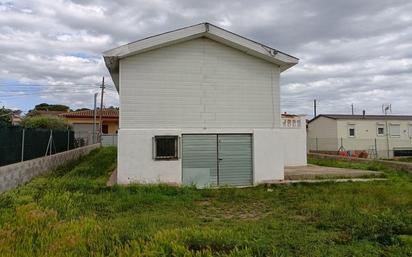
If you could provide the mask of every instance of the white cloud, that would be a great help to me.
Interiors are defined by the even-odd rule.
[[[66,0],[0,1],[0,98],[1,104],[8,103],[8,98],[19,99],[13,94],[20,94],[22,87],[2,89],[2,81],[42,85],[36,89],[30,88],[31,98],[40,97],[44,100],[58,102],[79,107],[92,104],[92,94],[97,90],[102,76],[109,77],[101,56],[101,52],[121,44],[158,33],[201,22],[208,21],[240,34],[287,52],[300,58],[300,64],[282,75],[282,98],[284,112],[311,113],[313,99],[317,97],[320,112],[348,112],[351,103],[355,104],[358,110],[365,109],[370,113],[379,113],[381,102],[392,102],[396,113],[408,113],[412,108],[412,81],[410,72],[412,68],[412,2],[405,0],[372,0],[368,1],[350,0],[342,1],[310,0],[306,1],[292,0],[273,1],[265,0],[211,1],[173,0],[132,1],[124,0],[115,1],[93,0]],[[107,95],[108,106],[117,103],[117,94],[111,89]]]

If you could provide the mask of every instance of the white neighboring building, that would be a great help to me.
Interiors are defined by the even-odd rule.
[[[120,95],[120,120],[118,137],[118,157],[117,180],[121,185],[134,182],[147,183],[197,184],[199,186],[246,186],[284,179],[284,165],[306,165],[306,132],[304,128],[286,129],[281,127],[279,81],[280,73],[297,64],[299,60],[294,57],[207,23],[196,25],[154,36],[127,44],[103,53],[106,65]]]
[[[281,117],[282,127],[287,128],[299,128],[303,126],[306,126],[306,121],[305,119],[306,115],[300,114],[301,115],[286,113],[288,112],[285,112],[281,114]]]
[[[391,158],[395,156],[412,156],[412,116],[396,115],[353,115],[331,114],[321,114],[308,122],[308,149],[311,151],[337,151],[340,149],[347,151],[367,151],[370,157],[387,158]]]

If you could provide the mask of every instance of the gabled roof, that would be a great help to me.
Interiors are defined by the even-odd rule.
[[[284,71],[298,63],[298,58],[292,56],[265,45],[241,36],[216,26],[209,23],[202,23],[191,26],[168,32],[145,38],[104,52],[103,55],[106,65],[111,75],[117,89],[119,91],[119,60],[127,57],[174,44],[183,42],[197,38],[206,37],[244,52],[248,54],[268,61],[276,64],[280,66],[281,71]]]
[[[80,111],[76,111],[60,114],[59,116],[67,118],[93,118],[94,116],[94,110],[84,110]],[[109,118],[118,119],[119,115],[119,110],[117,109],[113,109],[109,108],[111,109],[103,109],[102,112],[102,118]],[[99,117],[100,115],[100,109],[97,109],[96,116]]]
[[[323,117],[336,120],[386,120],[384,119],[391,120],[411,120],[412,122],[412,116],[410,115],[386,115],[388,116],[382,115],[357,115],[337,114],[321,114],[307,122],[309,123],[315,120],[320,117]]]

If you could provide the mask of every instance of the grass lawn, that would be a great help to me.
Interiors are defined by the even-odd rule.
[[[390,159],[387,160],[391,161],[406,162],[412,162],[412,157],[402,157],[404,158]]]
[[[103,148],[95,151],[78,162],[65,166],[46,176],[36,178],[31,182],[12,191],[0,195],[0,256],[328,256],[412,256],[412,175],[393,172],[378,164],[353,164],[344,162],[310,161],[318,164],[382,170],[387,174],[388,181],[352,183],[332,183],[277,185],[269,188],[261,187],[238,189],[212,189],[198,190],[188,187],[173,187],[164,185],[150,186],[134,185],[126,187],[105,187],[110,172],[115,166],[116,148]]]

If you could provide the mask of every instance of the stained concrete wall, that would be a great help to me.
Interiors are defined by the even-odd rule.
[[[33,178],[37,176],[48,172],[69,161],[75,160],[82,156],[87,154],[91,151],[101,146],[98,144],[94,144],[64,152],[45,157],[38,158],[22,162],[0,167],[0,192],[5,192],[31,180]]]
[[[266,183],[270,181],[282,180],[284,175],[284,160],[283,129],[278,128],[270,129],[251,129],[247,128],[237,129],[230,129],[226,128],[216,129],[192,129],[186,128],[182,129],[120,129],[119,133],[117,179],[118,184],[138,183],[159,183],[182,184],[182,162],[181,157],[177,160],[159,161],[153,160],[152,137],[158,135],[173,135],[181,137],[184,134],[228,134],[247,133],[253,135],[253,164],[254,184]],[[301,152],[306,155],[305,147]],[[292,158],[298,153],[296,153],[289,158]],[[304,145],[305,141],[300,142]]]

